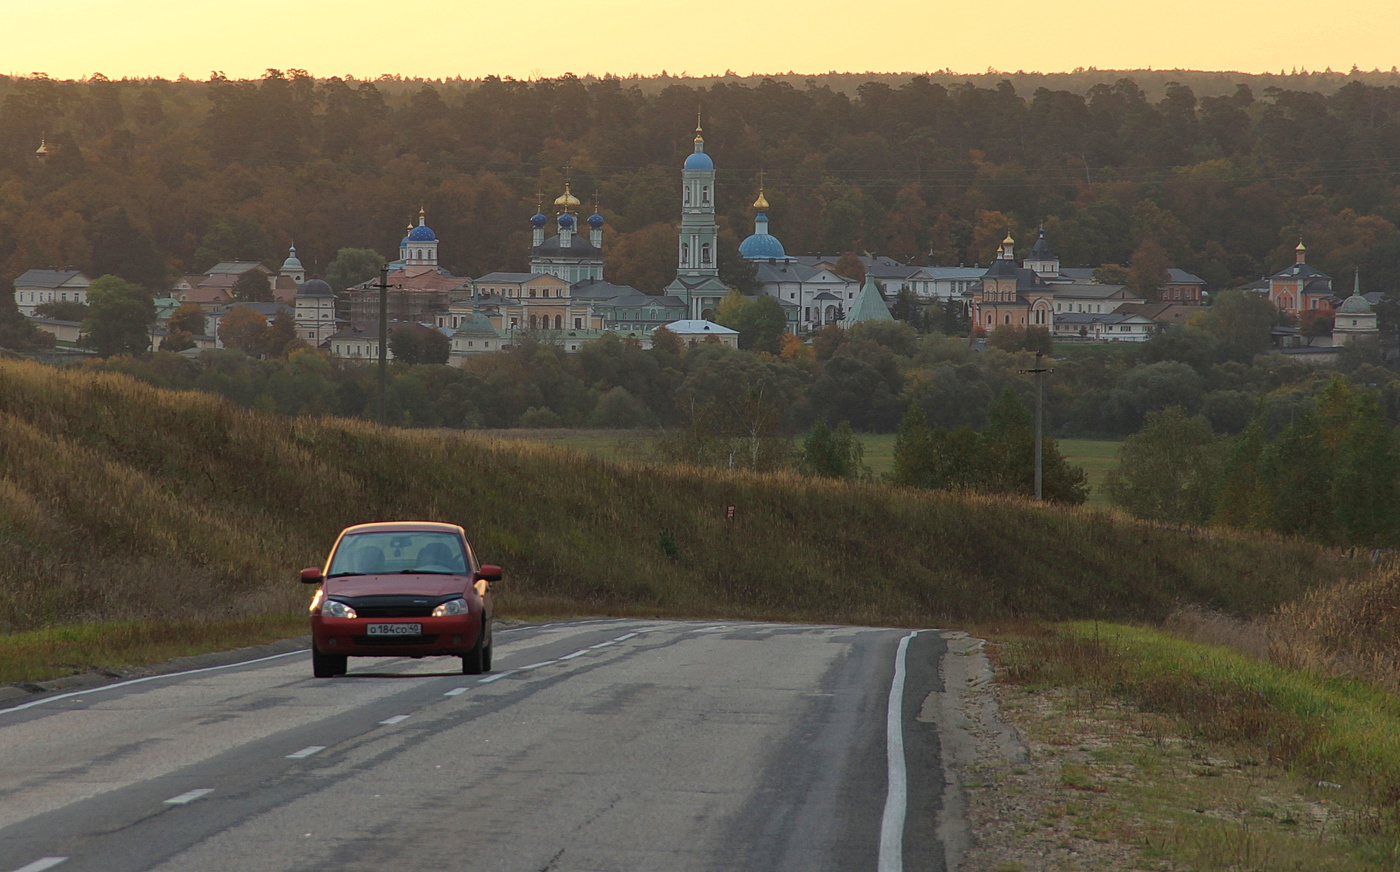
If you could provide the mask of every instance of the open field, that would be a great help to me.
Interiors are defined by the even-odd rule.
[[[647,459],[652,434],[648,431],[538,429],[491,431],[491,435],[498,438],[545,442],[565,446],[610,460]],[[1095,505],[1107,505],[1101,486],[1107,471],[1116,465],[1119,442],[1112,440],[1065,439],[1057,441],[1061,451],[1072,464],[1082,466],[1086,471],[1091,489],[1089,503]],[[856,434],[864,448],[864,461],[878,479],[893,470],[895,434]]]

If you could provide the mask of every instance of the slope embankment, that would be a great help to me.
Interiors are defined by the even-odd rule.
[[[0,632],[95,620],[241,618],[293,612],[306,601],[295,570],[319,563],[338,530],[351,523],[388,518],[438,519],[463,524],[483,559],[506,567],[497,602],[503,612],[553,611],[745,617],[833,622],[930,625],[1021,618],[1156,619],[1184,601],[1239,614],[1257,614],[1351,571],[1338,555],[1297,541],[1150,525],[1092,510],[1037,507],[1018,501],[818,480],[600,461],[569,450],[495,441],[489,435],[401,430],[338,419],[289,419],[243,410],[212,396],[165,391],[116,375],[6,361],[0,364]]]

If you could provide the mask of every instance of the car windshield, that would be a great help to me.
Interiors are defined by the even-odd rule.
[[[453,574],[462,575],[467,573],[466,558],[461,539],[453,533],[422,531],[397,531],[393,532],[367,532],[344,536],[336,549],[327,572],[327,577],[395,573]]]

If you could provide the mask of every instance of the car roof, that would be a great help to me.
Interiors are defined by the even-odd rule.
[[[342,536],[356,533],[375,532],[433,532],[454,533],[464,536],[464,529],[459,525],[439,522],[423,521],[392,521],[390,522],[377,522],[360,524],[351,526],[342,531]]]

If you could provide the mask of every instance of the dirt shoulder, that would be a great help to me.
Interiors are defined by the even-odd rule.
[[[1073,688],[1033,690],[998,680],[995,652],[970,637],[945,671],[945,682],[960,688],[961,728],[975,755],[958,773],[969,837],[953,868],[970,872],[1078,872],[1082,870],[1155,870],[1298,869],[1359,870],[1377,868],[1358,855],[1353,835],[1365,828],[1367,810],[1348,802],[1342,785],[1307,782],[1265,761],[1261,751],[1183,735],[1183,728],[1174,720]]]

